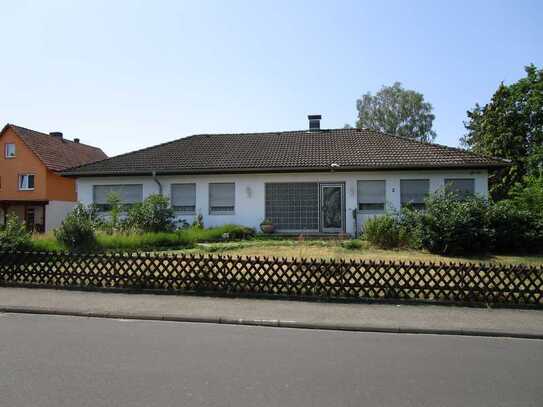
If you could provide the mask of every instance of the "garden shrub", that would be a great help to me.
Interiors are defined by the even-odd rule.
[[[189,228],[191,226],[187,221],[186,219],[182,219],[176,218],[178,219],[174,219],[173,224],[174,229],[178,230],[183,229]]]
[[[102,215],[102,213],[98,205],[93,203],[85,206],[85,209],[92,225],[95,230],[103,230],[107,229],[107,221]]]
[[[528,176],[523,178],[523,183],[518,183],[514,185],[510,192],[511,201],[518,209],[530,212],[538,216],[543,216],[543,176]]]
[[[121,212],[121,199],[119,194],[115,192],[110,192],[107,197],[107,205],[103,208],[107,208],[108,212],[108,218],[104,219],[100,226],[107,233],[112,234],[120,230],[121,226],[121,222],[120,218]]]
[[[0,251],[15,251],[26,250],[31,247],[31,232],[27,230],[25,223],[20,220],[19,217],[14,214],[8,214],[6,218],[6,223],[0,231]]]
[[[442,254],[464,254],[486,252],[491,246],[493,231],[487,227],[486,218],[488,203],[482,198],[475,196],[471,196],[464,199],[458,199],[455,195],[445,191],[438,191],[425,200],[426,207],[420,217],[420,236],[422,247],[432,252]]]
[[[533,252],[540,251],[543,247],[543,220],[537,214],[518,207],[516,202],[510,200],[506,200],[497,203],[491,206],[488,211],[487,217],[488,227],[494,231],[494,236],[493,247],[496,252]]]
[[[174,211],[170,206],[167,198],[159,194],[154,194],[149,196],[140,204],[136,204],[129,209],[126,221],[128,227],[144,232],[164,232],[171,231],[175,228],[174,221]]]
[[[198,226],[185,229],[178,232],[185,235],[190,240],[194,242],[211,242],[227,240],[236,240],[249,238],[255,236],[256,232],[254,228],[231,224],[228,224],[219,226],[203,229]]]
[[[256,236],[256,231],[254,228],[236,225],[225,225],[226,230],[221,237],[234,240],[241,240],[250,238]]]
[[[363,248],[363,243],[361,240],[357,239],[353,239],[351,240],[346,240],[341,242],[341,246],[346,249],[349,250],[359,250]]]
[[[59,228],[55,232],[56,239],[64,246],[73,251],[85,251],[94,249],[96,246],[96,237],[92,217],[91,209],[79,203],[66,217]]]
[[[511,200],[491,204],[481,197],[473,196],[461,198],[450,192],[443,190],[430,195],[425,202],[425,210],[420,211],[406,206],[396,215],[388,214],[369,220],[364,227],[364,236],[371,243],[382,248],[393,248],[399,246],[406,246],[416,249],[425,249],[431,252],[446,255],[466,255],[483,253],[492,250],[498,252],[541,252],[543,248],[543,217],[537,212],[528,210],[530,200],[526,201],[525,206],[519,205],[519,201]]]
[[[424,212],[416,209],[409,205],[400,210],[398,217],[399,227],[399,235],[400,245],[415,249],[422,249],[422,229],[421,227],[422,223],[421,218],[424,214]]]
[[[400,243],[400,226],[397,217],[391,214],[385,214],[383,215],[374,217],[368,220],[364,225],[363,235],[370,243],[378,247],[386,249],[398,247]]]

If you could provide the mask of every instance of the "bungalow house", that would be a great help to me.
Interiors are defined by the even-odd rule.
[[[5,223],[7,214],[12,212],[25,221],[29,229],[41,232],[51,230],[58,226],[65,216],[73,207],[77,199],[75,180],[60,176],[59,172],[71,167],[101,160],[108,157],[98,148],[80,143],[79,138],[71,141],[64,138],[61,132],[53,132],[48,134],[9,124],[0,131],[0,143],[2,147],[2,154],[0,160],[0,226]]]
[[[126,205],[140,202],[150,194],[161,193],[169,198],[178,218],[191,222],[201,213],[206,226],[233,223],[256,227],[265,219],[270,219],[280,233],[342,233],[355,234],[367,218],[384,212],[388,207],[397,209],[408,203],[423,207],[425,195],[449,183],[459,191],[487,196],[489,171],[507,164],[502,160],[480,156],[460,149],[420,142],[415,140],[365,129],[320,129],[320,115],[310,115],[308,130],[241,134],[204,134],[191,136],[65,171],[63,175],[77,178],[78,200],[86,204],[105,205],[109,192],[116,191]]]

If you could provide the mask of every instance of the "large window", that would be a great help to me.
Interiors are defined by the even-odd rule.
[[[453,193],[461,199],[464,199],[470,195],[473,195],[475,192],[475,179],[461,179],[457,178],[455,179],[445,179],[445,185],[447,190]]]
[[[426,197],[429,193],[429,180],[425,179],[416,179],[412,180],[400,180],[401,206],[410,205],[417,209],[423,209],[425,205],[424,201]]]
[[[171,204],[173,208],[176,212],[180,212],[190,214],[194,214],[196,211],[196,185],[193,183],[186,183],[182,184],[171,184]]]
[[[112,194],[117,194],[120,199],[122,205],[125,209],[137,203],[141,203],[143,200],[143,188],[142,184],[128,184],[124,185],[93,185],[93,203],[98,206],[99,209],[104,210],[109,210],[110,206],[108,203],[108,197]]]
[[[35,176],[32,174],[22,174],[20,175],[19,176],[19,190],[24,191],[29,191],[34,190],[35,186]]]
[[[235,183],[209,183],[209,214],[233,214],[235,209]]]
[[[383,211],[385,208],[385,180],[360,180],[357,185],[358,195],[358,209],[361,211]]]
[[[15,144],[11,143],[7,143],[6,145],[5,143],[5,157],[8,158],[12,158],[16,156],[16,151]]]
[[[319,231],[319,188],[318,183],[267,183],[265,187],[265,217],[271,220],[277,230],[288,231]]]

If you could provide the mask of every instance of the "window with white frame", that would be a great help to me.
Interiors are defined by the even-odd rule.
[[[446,190],[451,192],[461,199],[464,199],[471,195],[475,194],[475,181],[472,177],[471,179],[467,178],[459,179],[461,178],[451,178],[449,179],[445,179],[445,184]]]
[[[5,157],[8,158],[14,158],[16,155],[16,149],[15,144],[11,143],[6,143],[5,146]]]
[[[235,207],[235,183],[209,183],[209,214],[233,214]]]
[[[143,201],[143,184],[120,184],[118,185],[93,185],[93,203],[101,210],[110,210],[111,208],[108,202],[109,197],[113,194],[115,194],[119,197],[122,207],[127,208]]]
[[[24,191],[30,191],[35,189],[35,176],[32,174],[23,174],[19,175],[19,190]]]
[[[385,180],[361,180],[357,182],[358,209],[361,211],[383,211],[385,208]]]
[[[424,201],[429,193],[429,179],[411,179],[409,180],[400,180],[400,184],[401,206],[409,205],[416,209],[424,209],[425,205]]]
[[[171,184],[171,204],[173,209],[177,212],[192,214],[196,213],[196,184],[192,183],[185,183],[181,184]]]

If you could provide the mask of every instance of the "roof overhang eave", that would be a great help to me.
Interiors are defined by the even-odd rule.
[[[211,174],[222,174],[226,173],[235,174],[260,173],[277,173],[300,172],[342,172],[365,171],[390,171],[413,170],[456,170],[463,169],[478,170],[485,169],[489,170],[498,169],[510,166],[510,163],[505,162],[501,163],[475,164],[445,165],[441,166],[429,165],[416,165],[408,166],[404,165],[392,166],[356,166],[326,167],[282,167],[260,168],[224,168],[176,169],[152,169],[128,171],[95,171],[91,172],[69,171],[64,171],[60,173],[64,177],[90,177],[133,176],[149,176],[155,173],[158,175],[188,175]]]

